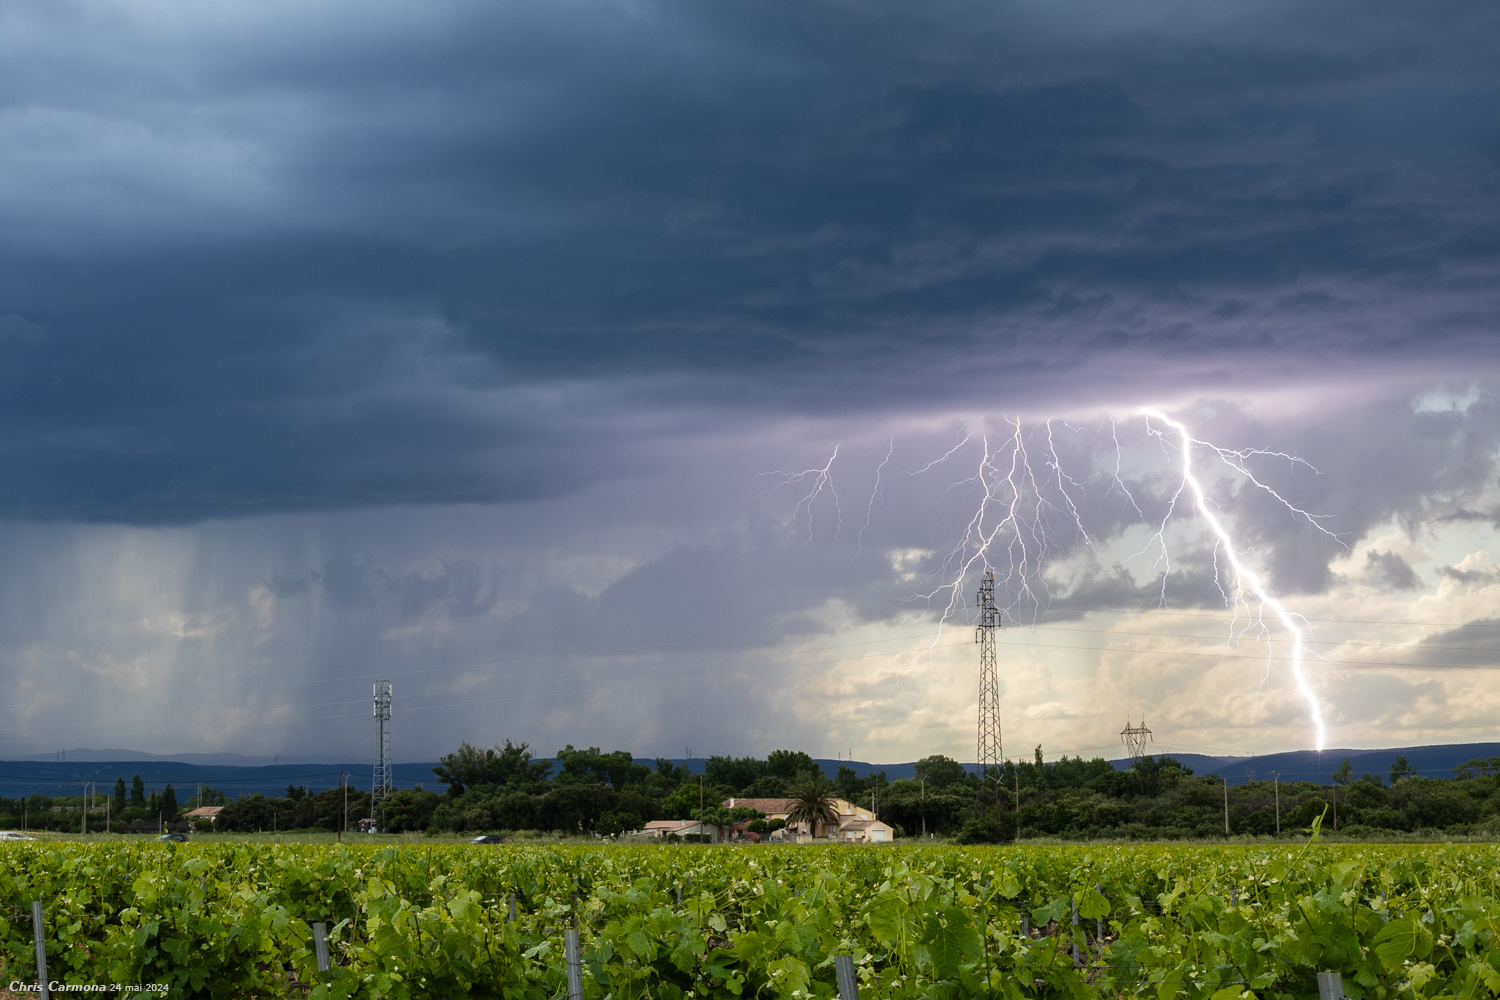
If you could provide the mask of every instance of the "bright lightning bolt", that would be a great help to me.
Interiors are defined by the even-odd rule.
[[[1250,454],[1276,454],[1284,459],[1292,457],[1258,450],[1239,452],[1231,451],[1194,439],[1184,425],[1155,410],[1141,408],[1148,421],[1148,433],[1161,434],[1150,427],[1149,421],[1154,419],[1172,428],[1181,440],[1182,485],[1174,496],[1173,503],[1184,487],[1191,492],[1199,515],[1209,527],[1217,541],[1216,552],[1222,550],[1234,572],[1240,592],[1253,593],[1264,607],[1269,607],[1292,638],[1291,668],[1299,692],[1307,703],[1315,734],[1315,750],[1322,751],[1327,740],[1320,702],[1308,683],[1303,669],[1305,634],[1282,603],[1267,590],[1257,573],[1245,566],[1228,531],[1212,508],[1202,484],[1193,472],[1192,449],[1194,445],[1209,448],[1228,464],[1245,475],[1254,484],[1270,493],[1292,510],[1306,517],[1311,524],[1328,534],[1315,519],[1288,503],[1275,491],[1261,483],[1243,467],[1243,460]]]
[[[1153,408],[1141,408],[1147,437],[1157,441],[1178,467],[1175,484],[1159,501],[1148,503],[1127,487],[1119,425],[1112,416],[1096,431],[1049,419],[1029,426],[1018,417],[1005,419],[1002,435],[971,431],[938,458],[900,476],[915,478],[965,460],[959,454],[973,443],[978,451],[969,472],[947,483],[928,504],[960,502],[967,510],[964,526],[933,572],[931,588],[905,598],[940,608],[936,632],[930,645],[915,657],[930,657],[969,601],[965,584],[978,574],[992,571],[1001,590],[1011,596],[1003,611],[1011,621],[1023,620],[1048,606],[1053,594],[1048,569],[1084,547],[1096,557],[1111,532],[1091,532],[1087,523],[1088,497],[1096,504],[1117,495],[1149,535],[1146,545],[1119,565],[1156,551],[1152,572],[1160,576],[1160,600],[1164,605],[1173,568],[1167,533],[1180,508],[1189,506],[1208,527],[1212,540],[1213,578],[1227,607],[1247,613],[1248,623],[1230,625],[1231,642],[1251,631],[1269,639],[1268,617],[1281,625],[1292,644],[1291,669],[1298,692],[1307,705],[1318,751],[1327,744],[1323,710],[1305,672],[1307,630],[1245,562],[1193,462],[1195,449],[1218,460],[1232,475],[1266,495],[1321,534],[1343,544],[1316,516],[1298,507],[1251,470],[1251,460],[1270,458],[1318,471],[1296,455],[1262,448],[1230,449],[1193,437],[1184,424]],[[763,497],[797,485],[803,489],[790,517],[794,526],[805,510],[811,541],[813,506],[827,491],[842,522],[837,493],[833,490],[832,469],[840,450],[836,447],[825,466],[794,472],[764,473],[780,478]],[[1070,435],[1114,451],[1099,467],[1068,471],[1055,422]],[[894,453],[894,437],[877,467],[858,541],[870,530],[875,503],[885,506],[887,469]],[[1144,512],[1161,503],[1160,520]]]

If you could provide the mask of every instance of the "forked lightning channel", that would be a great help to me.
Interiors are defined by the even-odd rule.
[[[1099,428],[1078,427],[1052,418],[1029,426],[1019,418],[1006,418],[1004,433],[994,437],[972,431],[945,453],[908,472],[888,472],[896,446],[893,438],[877,470],[859,540],[870,530],[872,515],[893,476],[922,477],[965,460],[959,456],[972,441],[979,445],[979,461],[940,489],[938,500],[971,493],[976,498],[959,535],[934,572],[935,586],[910,598],[941,607],[935,648],[945,629],[967,605],[973,579],[986,572],[995,572],[997,590],[1009,596],[1005,612],[1013,621],[1046,608],[1052,599],[1045,568],[1082,546],[1097,553],[1096,536],[1086,525],[1084,494],[1101,476],[1067,472],[1054,436],[1055,424],[1066,433],[1082,434],[1113,449],[1114,472],[1101,474],[1109,485],[1103,496],[1118,494],[1147,529],[1148,543],[1125,562],[1144,556],[1154,558],[1153,571],[1160,575],[1160,601],[1165,606],[1172,561],[1167,534],[1181,507],[1189,507],[1206,528],[1212,545],[1214,578],[1225,604],[1234,614],[1229,637],[1232,642],[1251,633],[1269,641],[1279,629],[1291,647],[1290,668],[1298,695],[1306,703],[1315,749],[1322,751],[1327,741],[1322,706],[1307,677],[1306,621],[1288,609],[1246,561],[1194,461],[1195,450],[1220,464],[1247,487],[1269,496],[1291,515],[1342,546],[1336,535],[1322,525],[1323,517],[1301,509],[1253,471],[1251,459],[1269,459],[1317,470],[1294,454],[1259,448],[1229,449],[1195,437],[1184,423],[1155,408],[1143,407],[1136,412],[1148,440],[1155,440],[1176,469],[1160,520],[1150,523],[1123,476],[1119,425],[1111,417]],[[803,492],[791,514],[794,525],[803,515],[808,519],[806,541],[811,541],[813,507],[824,494],[834,500],[836,521],[843,520],[832,480],[837,448],[824,466],[801,471],[768,473],[779,478],[762,496],[800,485]]]

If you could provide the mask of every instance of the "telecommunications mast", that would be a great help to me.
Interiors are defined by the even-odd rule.
[[[373,714],[378,726],[377,752],[372,785],[371,819],[376,819],[383,801],[393,790],[390,722],[391,716],[391,682],[383,680],[374,683],[374,705]]]
[[[1001,625],[995,601],[993,571],[986,571],[977,594],[976,604],[981,610],[980,621],[976,628],[975,642],[980,645],[980,665],[977,750],[981,784],[999,781],[1001,757],[1001,729],[999,721],[999,698],[996,656],[995,631]]]

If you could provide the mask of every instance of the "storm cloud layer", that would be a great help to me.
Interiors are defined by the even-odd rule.
[[[953,4],[240,4],[187,11],[150,3],[107,5],[11,4],[0,33],[8,75],[0,95],[0,414],[9,430],[0,464],[0,508],[15,515],[145,523],[389,503],[486,502],[552,496],[613,473],[676,432],[765,420],[951,407],[1051,411],[1158,396],[1336,385],[1424,369],[1436,377],[1494,363],[1497,210],[1496,13],[1486,4],[1409,5]]]
[[[1044,475],[1074,475],[1078,525],[1052,518],[1034,600],[1019,600],[1015,624],[1130,629],[1090,614],[1223,607],[1213,548],[1187,518],[1172,529],[1172,571],[1131,559],[1172,498],[1171,455],[1145,433],[1135,406],[1167,407],[1219,444],[1287,451],[1306,465],[1258,456],[1253,468],[1317,522],[1228,479],[1216,496],[1273,586],[1338,620],[1340,642],[1399,642],[1434,674],[1368,681],[1344,725],[1351,738],[1432,741],[1489,702],[1480,676],[1494,642],[1464,639],[1458,659],[1432,659],[1445,634],[1492,619],[1500,361],[1500,14],[1488,3],[651,3],[32,4],[0,11],[0,594],[0,666],[19,694],[5,745],[29,752],[84,740],[65,713],[73,698],[144,721],[111,729],[143,750],[335,751],[363,737],[354,706],[377,674],[429,720],[400,755],[432,755],[460,736],[763,753],[773,740],[882,759],[934,749],[965,755],[970,650],[916,655],[942,614],[931,594],[972,510],[974,451],[1022,426]],[[1241,725],[1235,749],[1283,749],[1301,737],[1275,686],[1154,662],[1032,638],[1008,685],[1026,740],[1087,746],[1122,701],[1160,704],[1189,743]],[[1360,638],[1361,606],[1433,628]],[[827,494],[764,472],[823,468],[838,447]],[[853,646],[918,636],[881,666]],[[1054,416],[1056,464],[1039,450]]]

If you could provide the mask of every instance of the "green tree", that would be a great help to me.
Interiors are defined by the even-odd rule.
[[[478,748],[465,741],[454,752],[440,757],[440,764],[432,769],[435,775],[447,785],[447,795],[455,798],[463,794],[467,788],[480,785],[500,785],[523,786],[545,783],[552,767],[550,761],[533,761],[528,743],[516,745],[507,739],[504,747]]]
[[[168,822],[176,820],[179,810],[175,792],[171,784],[167,784],[162,794],[159,805],[163,819]]]
[[[744,797],[759,798],[783,798],[786,794],[788,782],[783,778],[768,774],[755,781],[751,786],[740,790]]]
[[[639,817],[631,812],[605,812],[600,818],[595,827],[595,832],[603,836],[617,836],[623,833],[633,832],[643,828],[645,822]]]
[[[602,784],[569,784],[554,788],[541,797],[537,814],[544,828],[569,832],[592,832],[600,818],[607,812],[615,811],[618,801],[618,793]]]
[[[813,759],[805,752],[780,749],[771,752],[766,759],[765,774],[779,778],[787,782],[802,780],[803,776],[821,773],[821,770]]]
[[[758,780],[767,774],[765,761],[752,757],[735,758],[724,756],[710,756],[705,763],[705,777],[710,784],[727,786],[733,788],[738,792],[749,788]]]
[[[1351,781],[1352,773],[1351,762],[1349,758],[1345,758],[1341,764],[1332,775],[1333,782],[1341,787],[1346,785]]]
[[[442,798],[434,792],[422,789],[398,789],[383,800],[382,805],[386,828],[392,832],[426,830],[431,823],[433,815]],[[358,818],[351,810],[351,824]]]
[[[620,750],[605,754],[597,746],[578,751],[570,744],[556,755],[563,768],[555,780],[557,784],[605,784],[617,790],[630,785],[643,783],[651,773],[651,768],[634,763],[633,757],[628,751]]]
[[[658,757],[655,761],[655,770],[653,776],[662,780],[663,785],[673,788],[686,782],[690,779],[691,773],[686,764],[680,765],[675,764],[671,759]]]
[[[939,790],[964,781],[967,773],[961,764],[952,758],[939,754],[923,758],[914,764],[914,775],[920,781],[924,781],[928,789]]]
[[[861,779],[853,768],[846,765],[840,765],[832,783],[832,788],[839,795],[851,802],[859,801],[868,786],[865,779]]]
[[[1474,758],[1462,764],[1454,765],[1453,771],[1455,779],[1460,781],[1473,780],[1479,777],[1490,777],[1500,774],[1500,757],[1491,756]]]
[[[670,819],[698,819],[700,812],[700,787],[696,781],[681,786],[663,800],[661,807],[663,817]],[[733,790],[726,790],[705,786],[701,793],[701,802],[704,807],[720,805],[723,799],[733,794]]]
[[[126,807],[126,787],[123,778],[117,778],[114,788],[113,799],[114,797],[113,810],[118,815],[123,814]]]
[[[792,801],[792,807],[787,816],[787,824],[806,823],[815,839],[823,826],[837,823],[838,815],[833,796],[834,788],[827,778],[819,774],[801,782],[791,789],[789,797]]]
[[[145,793],[144,783],[140,775],[136,773],[133,777],[131,785],[130,804],[133,807],[142,808],[146,807],[147,803]]]
[[[1398,756],[1393,762],[1389,774],[1392,786],[1413,776],[1414,772],[1406,757]]]

